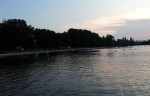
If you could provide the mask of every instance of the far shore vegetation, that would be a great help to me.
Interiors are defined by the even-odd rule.
[[[125,46],[142,45],[146,45],[150,44],[150,40],[144,41],[134,41],[133,37],[129,38],[123,37],[123,38],[115,40],[114,36],[109,34],[105,36],[99,36],[98,34],[85,29],[76,29],[70,28],[68,31],[60,33],[57,33],[48,29],[43,29],[35,28],[30,25],[27,24],[25,20],[19,19],[10,19],[6,20],[3,20],[0,24],[0,51],[1,53],[6,52],[27,51],[25,50],[41,50],[60,49],[79,48],[98,47],[120,47]]]

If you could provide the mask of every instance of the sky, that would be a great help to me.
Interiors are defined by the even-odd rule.
[[[27,23],[27,24],[31,25],[36,28],[41,28],[48,29],[52,30],[56,32],[63,32],[68,30],[69,28],[86,29],[99,34],[101,37],[106,35],[109,34],[114,35],[116,39],[120,38],[125,37],[129,38],[132,37],[136,40],[146,40],[150,39],[150,8],[149,3],[150,5],[150,0],[1,0],[0,3],[0,22],[1,22],[5,19],[24,19]]]

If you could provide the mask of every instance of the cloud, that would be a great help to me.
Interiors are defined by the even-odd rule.
[[[149,35],[150,31],[150,19],[140,19],[136,20],[127,20],[125,25],[123,26],[118,27],[115,31],[115,36],[119,38],[122,38],[120,37],[125,36],[129,38],[130,37],[132,37],[136,39],[137,40],[143,40],[150,39],[150,33]]]
[[[136,11],[129,12],[119,16],[121,18],[125,18],[129,20],[133,20],[144,19],[149,19],[150,17],[150,10],[148,9],[138,8],[140,9],[134,10]]]
[[[126,13],[122,15],[118,16],[113,16],[105,18],[99,18],[101,19],[87,21],[73,24],[68,24],[63,26],[62,29],[67,30],[70,28],[85,29],[92,30],[90,31],[95,32],[97,33],[101,36],[108,35],[106,34],[111,34],[115,36],[117,40],[117,38],[127,37],[128,38],[132,37],[136,40],[143,40],[150,39],[150,10],[142,9],[137,9],[137,10],[132,12]]]
[[[63,26],[63,29],[75,28],[80,29],[87,29],[93,31],[91,32],[95,32],[102,36],[104,35],[111,34],[115,34],[115,30],[114,29],[125,24],[125,20],[121,19],[117,19],[113,18],[114,19],[110,18],[104,18],[102,19],[94,20],[82,22],[83,23],[70,24]]]

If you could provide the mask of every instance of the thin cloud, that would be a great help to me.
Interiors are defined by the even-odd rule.
[[[139,19],[137,20],[127,20],[125,25],[123,26],[118,27],[115,31],[116,31],[116,32],[115,36],[119,38],[123,37],[124,36],[129,37],[127,38],[131,37],[135,38],[137,40],[145,40],[150,39],[149,30],[150,32],[150,26],[149,28],[150,23],[150,19]]]
[[[109,18],[111,19],[105,18],[97,20],[82,22],[84,23],[70,24],[63,26],[63,29],[74,28],[83,29],[87,29],[93,31],[91,32],[95,32],[99,34],[99,35],[114,34],[115,34],[115,33],[114,29],[125,24],[125,20],[121,19],[123,20],[119,19],[121,20],[117,19],[115,19]]]
[[[150,11],[145,9],[138,9],[132,12],[126,13],[122,15],[118,16],[113,16],[105,18],[101,18],[96,20],[87,21],[74,24],[69,24],[65,25],[60,29],[67,30],[70,28],[87,29],[97,33],[101,36],[108,35],[106,34],[111,34],[115,36],[117,38],[121,38],[125,36],[129,38],[130,37],[132,37],[138,40],[138,39],[142,40],[143,39],[148,39],[150,38],[148,34],[149,34],[150,29],[149,24],[150,26]]]

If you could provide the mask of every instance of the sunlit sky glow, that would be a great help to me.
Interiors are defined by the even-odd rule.
[[[70,28],[74,28],[87,29],[97,33],[101,36],[108,34],[113,34],[116,38],[120,38],[124,36],[129,37],[127,38],[132,37],[136,40],[145,40],[150,39],[150,8],[149,3],[150,5],[150,0],[1,0],[0,3],[0,20],[17,18],[18,19],[22,19],[26,20],[29,25],[30,23],[33,27],[40,28],[44,28],[56,31],[57,32],[62,32],[66,31]]]

